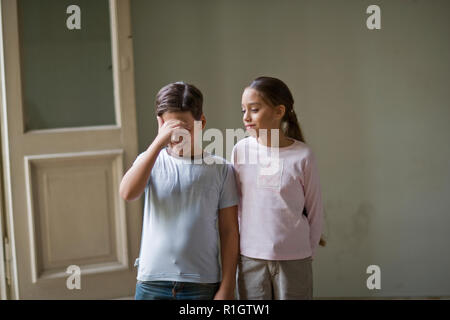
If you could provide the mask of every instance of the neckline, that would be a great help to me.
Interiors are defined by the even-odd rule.
[[[259,143],[255,137],[251,136],[249,138],[259,147],[265,148],[270,150],[273,149],[277,149],[281,151],[290,149],[297,145],[300,142],[290,137],[285,137],[288,139],[294,142],[289,145],[284,147],[269,147]]]
[[[192,163],[194,161],[199,159],[203,159],[202,160],[208,156],[208,153],[202,150],[202,154],[201,155],[197,155],[192,158],[187,158],[176,155],[169,153],[168,148],[169,147],[165,147],[164,150],[167,156],[180,161]]]

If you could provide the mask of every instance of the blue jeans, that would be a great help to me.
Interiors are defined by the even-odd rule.
[[[186,282],[164,281],[141,281],[137,280],[135,299],[138,300],[212,300],[214,297],[220,285],[220,282],[216,283],[200,283]]]

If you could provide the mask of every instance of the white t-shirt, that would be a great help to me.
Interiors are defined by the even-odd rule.
[[[195,164],[189,159],[169,155],[166,148],[159,153],[146,185],[142,236],[140,254],[136,262],[138,269],[137,279],[141,281],[171,281],[209,283],[221,281],[221,273],[219,263],[219,237],[217,226],[218,210],[238,204],[235,178],[231,164],[221,158],[205,153],[204,159],[214,160],[214,164]],[[141,153],[134,162],[139,161]]]

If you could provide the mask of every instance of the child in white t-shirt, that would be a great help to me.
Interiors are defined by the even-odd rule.
[[[180,299],[234,299],[236,266],[238,258],[238,235],[237,208],[238,198],[232,165],[222,159],[195,148],[194,121],[200,121],[203,128],[207,122],[202,110],[203,95],[195,86],[182,82],[176,82],[163,87],[159,92],[156,99],[156,110],[159,127],[158,134],[146,151],[140,154],[123,178],[120,187],[120,196],[129,201],[138,199],[143,192],[145,199],[141,247],[139,258],[136,262],[138,272],[135,298],[139,300]]]

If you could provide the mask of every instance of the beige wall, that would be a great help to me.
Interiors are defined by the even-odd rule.
[[[315,296],[320,297],[416,296],[450,296],[450,258],[448,254],[450,215],[449,121],[450,117],[450,36],[450,2],[417,0],[375,1],[297,1],[241,0],[237,1],[133,0],[132,6],[140,151],[144,150],[156,134],[157,126],[154,117],[154,97],[159,88],[170,82],[182,80],[196,84],[205,94],[205,111],[209,128],[241,128],[240,97],[243,89],[255,76],[268,75],[279,77],[289,85],[296,101],[295,108],[307,141],[317,155],[323,192],[329,246],[320,249],[314,264]],[[371,3],[381,6],[382,30],[369,31],[365,25],[366,9]],[[374,292],[366,288],[366,267],[372,264],[381,266],[381,290]]]

